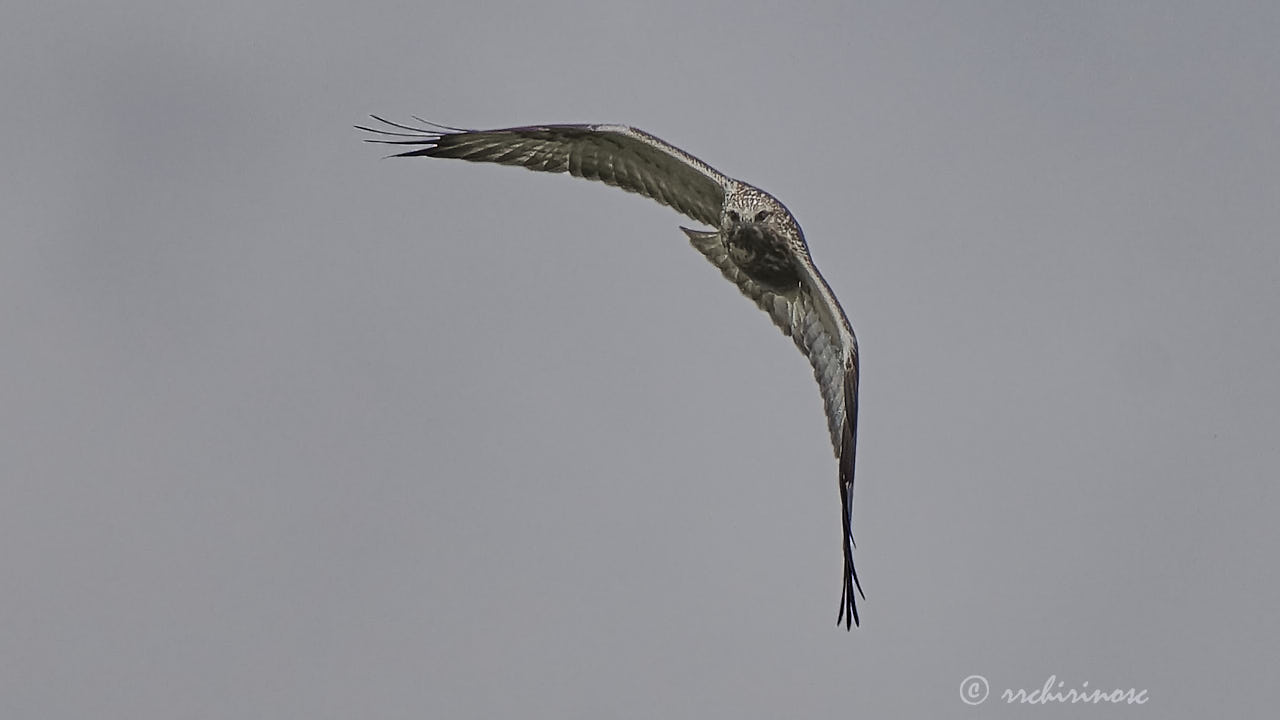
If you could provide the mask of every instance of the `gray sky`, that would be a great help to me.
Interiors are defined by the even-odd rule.
[[[20,3],[0,28],[4,172],[0,174],[0,535],[0,714],[7,718],[422,718],[1257,717],[1273,713],[1277,651],[1280,295],[1280,13],[1274,4],[1088,3],[596,4],[587,9],[551,0],[507,5],[416,3]],[[863,628],[836,630],[840,564],[836,473],[816,387],[804,358],[685,241],[673,211],[597,183],[449,161],[385,161],[349,127],[370,112],[477,127],[553,122],[621,122],[645,128],[788,203],[860,335],[863,370],[856,518]],[[1052,674],[1068,688],[1146,688],[1145,707],[1006,706],[1000,691],[1041,687]],[[978,711],[960,702],[960,682],[975,673],[988,677],[992,695]]]

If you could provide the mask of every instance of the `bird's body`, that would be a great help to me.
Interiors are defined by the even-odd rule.
[[[620,125],[545,125],[481,131],[463,130],[425,123],[421,128],[375,118],[389,129],[358,128],[398,139],[373,139],[385,144],[419,146],[396,157],[430,156],[514,165],[545,172],[565,172],[645,195],[715,229],[703,231],[681,228],[695,247],[748,297],[755,302],[809,359],[822,393],[832,443],[838,460],[843,526],[844,578],[839,619],[848,626],[859,621],[854,593],[862,593],[853,563],[852,496],[856,448],[859,365],[857,340],[846,316],[812,260],[800,226],[782,203],[762,190],[722,174],[695,157],[643,131]]]

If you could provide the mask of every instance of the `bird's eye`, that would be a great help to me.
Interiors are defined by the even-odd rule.
[[[729,210],[727,213],[728,219],[735,223],[740,221],[740,217],[739,213],[733,210]]]
[[[772,215],[771,211],[766,210],[762,210],[755,215],[755,222],[762,222]]]

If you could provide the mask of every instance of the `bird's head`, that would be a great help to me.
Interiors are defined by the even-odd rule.
[[[785,234],[798,232],[798,227],[785,207],[770,195],[756,188],[744,184],[737,189],[726,194],[722,209],[720,228],[727,237],[744,231],[754,234],[766,233],[771,234]]]
[[[777,237],[776,221],[772,223],[773,211],[766,209],[740,211],[736,209],[730,209],[724,212],[724,221],[722,222],[723,236],[727,246],[739,248],[755,247]],[[745,262],[748,258],[735,256],[735,262]]]
[[[765,244],[788,248],[791,252],[804,252],[804,244],[802,232],[788,210],[774,197],[763,191],[743,183],[726,194],[723,204],[719,231],[726,247],[736,247],[740,250]],[[750,261],[745,257],[736,257],[735,261],[741,263]]]

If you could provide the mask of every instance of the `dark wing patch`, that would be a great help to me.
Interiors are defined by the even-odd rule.
[[[568,174],[614,186],[651,198],[699,222],[719,227],[724,192],[730,180],[697,158],[643,131],[618,125],[546,125],[487,130],[459,130],[429,123],[416,127],[371,116],[387,128],[355,127],[381,136],[407,139],[368,139],[376,143],[423,147],[396,154],[395,157],[438,157],[521,166],[536,171]]]

